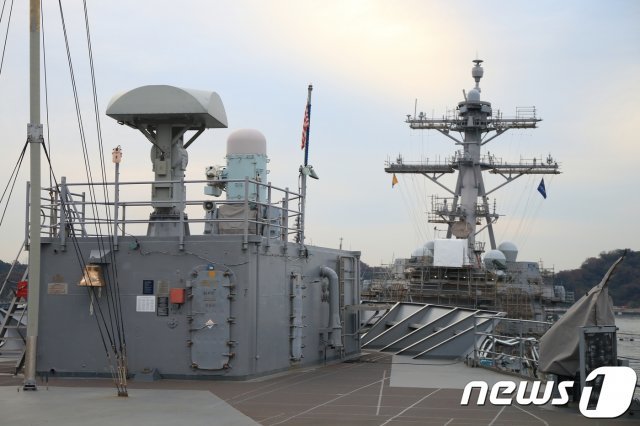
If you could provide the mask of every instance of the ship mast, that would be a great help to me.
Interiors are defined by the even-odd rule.
[[[429,216],[429,223],[447,223],[447,238],[466,238],[468,242],[470,262],[475,263],[476,255],[484,251],[483,244],[476,244],[476,235],[486,228],[489,236],[491,249],[496,249],[493,225],[500,216],[489,206],[488,195],[521,176],[528,174],[560,174],[559,166],[550,156],[545,160],[522,161],[518,163],[505,163],[498,161],[492,155],[482,155],[481,150],[484,145],[510,129],[535,128],[541,119],[536,117],[535,107],[518,108],[514,118],[503,118],[500,113],[493,115],[490,101],[481,101],[480,81],[483,76],[482,59],[475,59],[472,74],[476,85],[467,93],[463,92],[465,99],[458,103],[455,113],[439,118],[427,118],[423,112],[413,116],[408,115],[406,121],[412,129],[436,130],[446,136],[463,149],[457,151],[453,157],[443,163],[417,163],[405,164],[400,156],[395,163],[388,162],[385,168],[386,173],[405,174],[421,174],[448,192],[452,196],[447,198],[433,197],[432,210]],[[494,188],[487,190],[482,176],[485,171],[502,176],[506,180]],[[441,176],[457,172],[458,174],[455,188],[450,188],[440,181]],[[477,226],[482,225],[483,220],[485,225],[478,230]]]
[[[27,336],[26,343],[25,358],[24,390],[37,390],[36,379],[36,363],[40,290],[40,263],[41,247],[40,243],[41,185],[41,160],[40,152],[43,139],[43,129],[40,120],[40,6],[40,0],[30,0],[30,18],[29,22],[30,34],[30,121],[28,125],[27,136],[30,146],[30,196],[29,239],[28,244],[29,254],[28,277],[29,282]]]

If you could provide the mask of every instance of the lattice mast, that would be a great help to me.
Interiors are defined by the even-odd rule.
[[[495,210],[495,205],[491,208],[487,196],[501,187],[526,174],[560,174],[559,167],[550,155],[544,160],[521,161],[517,164],[498,161],[494,156],[481,154],[481,147],[510,129],[535,128],[541,119],[536,117],[535,107],[517,108],[515,118],[503,118],[499,111],[493,116],[491,103],[480,99],[481,89],[479,84],[483,75],[482,60],[476,59],[471,72],[476,85],[466,94],[463,90],[464,101],[459,102],[454,113],[440,118],[427,118],[423,112],[413,116],[408,115],[406,121],[412,129],[437,130],[463,148],[445,163],[432,163],[428,162],[405,164],[400,156],[395,163],[388,162],[385,169],[386,173],[397,173],[421,174],[445,190],[451,195],[449,203],[446,198],[434,197],[429,222],[447,224],[447,238],[467,238],[469,245],[469,257],[473,264],[476,260],[476,255],[483,250],[482,245],[475,242],[476,235],[484,229],[488,232],[491,249],[496,249],[493,225],[499,217]],[[494,188],[486,190],[482,173],[486,171],[500,175],[506,180]],[[456,186],[452,189],[440,181],[441,176],[458,172]],[[451,135],[457,133],[461,136]]]

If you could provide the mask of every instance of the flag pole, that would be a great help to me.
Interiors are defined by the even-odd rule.
[[[305,114],[303,123],[302,146],[304,149],[304,165],[300,167],[300,199],[299,206],[300,214],[298,222],[298,242],[300,245],[300,253],[303,254],[304,250],[304,246],[305,234],[304,230],[305,226],[305,212],[307,189],[307,177],[309,174],[308,158],[309,146],[310,122],[311,108],[311,97],[313,86],[309,83],[308,90],[308,96],[305,110]]]

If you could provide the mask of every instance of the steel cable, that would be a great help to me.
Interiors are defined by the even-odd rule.
[[[119,374],[126,369],[125,345],[122,309],[120,302],[120,297],[112,238],[109,237],[109,251],[112,261],[110,262],[111,270],[105,269],[105,278],[107,282],[107,295],[106,299],[108,316],[108,321],[102,316],[106,333],[109,337],[111,348],[118,363],[117,369]],[[82,115],[79,103],[78,91],[73,66],[69,44],[69,40],[61,1],[59,0],[59,8],[71,80],[79,132],[85,169],[89,187],[91,210],[95,219],[94,225],[96,229],[99,252],[104,255],[107,253],[97,204],[97,198],[87,144]],[[85,26],[90,59],[93,93],[99,144],[100,161],[102,181],[106,182],[101,132],[99,122],[99,113],[97,101],[97,94],[90,38],[88,15],[85,1],[84,5],[85,17]],[[108,358],[119,395],[122,391],[126,394],[125,388],[121,389],[111,364],[111,358],[108,353]],[[106,200],[105,206],[107,219],[110,217],[108,209],[108,195],[103,184],[104,195]],[[87,265],[81,262],[83,269]],[[124,365],[121,369],[120,362]]]
[[[7,28],[5,34],[5,38],[3,46],[2,56],[0,62],[0,75],[1,75],[3,67],[8,37],[9,30],[11,21],[12,12],[14,1],[15,0],[12,0],[11,4],[7,21]],[[3,4],[2,13],[3,16],[6,2],[6,0]],[[0,23],[2,19],[0,15]]]

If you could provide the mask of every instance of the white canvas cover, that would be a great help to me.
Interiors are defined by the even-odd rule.
[[[218,209],[218,219],[223,220],[231,220],[229,221],[220,221],[218,224],[219,234],[244,234],[244,224],[245,206],[242,204],[223,204]],[[248,233],[251,234],[256,234],[256,226],[257,211],[250,209],[248,213],[249,226]]]
[[[540,339],[540,353],[538,371],[573,377],[579,369],[579,337],[580,327],[589,326],[615,325],[615,319],[612,302],[608,293],[608,280],[618,264],[622,261],[623,256],[612,265],[599,284],[594,287],[568,310]]]
[[[469,242],[465,239],[438,239],[434,241],[434,257],[433,266],[450,267],[462,267],[466,262],[466,247]]]

